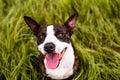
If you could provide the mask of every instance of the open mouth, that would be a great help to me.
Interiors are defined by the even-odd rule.
[[[52,69],[53,69],[57,68],[60,62],[60,61],[65,53],[67,48],[65,48],[60,52],[62,53],[57,54],[59,53],[46,53],[45,57],[46,59],[46,64],[47,68]]]

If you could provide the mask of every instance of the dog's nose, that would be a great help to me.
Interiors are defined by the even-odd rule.
[[[44,46],[44,50],[49,53],[52,53],[55,49],[55,44],[51,43],[46,43]]]

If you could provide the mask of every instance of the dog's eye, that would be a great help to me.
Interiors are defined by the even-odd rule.
[[[39,37],[40,39],[44,39],[45,38],[45,34],[40,34]]]
[[[56,37],[61,38],[65,37],[64,36],[64,34],[62,33],[60,33],[56,35]]]
[[[46,36],[47,35],[41,34],[40,33],[38,37],[37,35],[37,43],[40,44],[43,42]]]
[[[43,35],[39,35],[41,36],[38,38],[43,39],[44,38]]]

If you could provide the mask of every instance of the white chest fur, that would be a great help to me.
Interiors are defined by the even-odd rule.
[[[48,73],[48,77],[51,77],[53,79],[63,79],[67,78],[73,74],[73,70],[74,60],[75,62],[74,57],[74,52],[72,46],[71,45],[67,48],[66,52],[60,62],[59,66],[55,69],[48,69],[45,64],[46,70],[47,75]],[[44,61],[44,65],[46,62],[46,58]]]

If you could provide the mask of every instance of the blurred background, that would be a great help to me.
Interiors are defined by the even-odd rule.
[[[42,80],[42,77],[39,71],[38,64],[38,58],[40,54],[37,49],[36,39],[31,31],[27,26],[23,18],[24,16],[28,16],[31,17],[36,20],[39,24],[43,25],[48,24],[61,24],[65,22],[68,18],[71,15],[77,12],[79,16],[78,19],[72,39],[76,49],[79,56],[80,62],[78,72],[75,76],[73,80],[120,80],[120,0],[0,0],[0,80]]]

